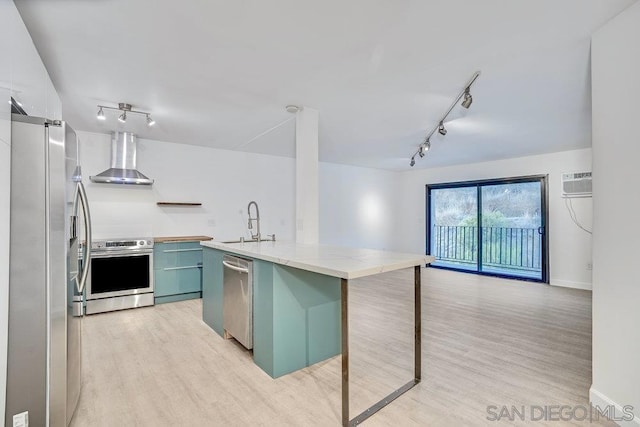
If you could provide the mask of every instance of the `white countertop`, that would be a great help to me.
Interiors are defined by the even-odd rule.
[[[263,260],[339,278],[353,279],[434,262],[434,257],[425,255],[401,253],[367,249],[352,248],[322,245],[301,244],[290,242],[273,242],[269,241],[236,243],[229,244],[213,241],[202,241],[202,246],[220,250],[251,258]]]

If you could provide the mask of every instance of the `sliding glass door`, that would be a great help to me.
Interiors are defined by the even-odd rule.
[[[432,266],[499,276],[547,282],[546,207],[546,178],[541,176],[508,179],[427,185],[427,253],[437,258]]]
[[[477,188],[468,186],[446,187],[432,190],[430,199],[434,208],[431,212],[431,240],[430,249],[427,253],[435,256],[437,261],[435,265],[465,270],[478,271],[478,248],[477,215],[478,209]]]

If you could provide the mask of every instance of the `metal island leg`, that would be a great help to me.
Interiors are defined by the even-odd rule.
[[[342,361],[342,423],[343,427],[349,427],[349,347],[348,324],[348,279],[341,279],[341,339]]]
[[[343,427],[355,426],[361,423],[400,396],[412,388],[421,381],[421,268],[419,265],[414,267],[414,378],[410,381],[352,419],[349,418],[349,362],[348,307],[348,279],[341,279],[341,330],[342,360],[342,423]]]

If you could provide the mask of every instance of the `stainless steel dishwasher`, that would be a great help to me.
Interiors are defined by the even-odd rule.
[[[228,255],[224,255],[223,260],[224,271],[223,280],[223,326],[225,333],[225,338],[233,337],[247,349],[252,349],[253,345],[253,284],[252,261]]]

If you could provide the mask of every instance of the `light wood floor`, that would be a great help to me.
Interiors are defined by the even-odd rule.
[[[487,421],[487,406],[525,405],[528,412],[531,405],[588,405],[588,391],[591,381],[591,296],[590,292],[427,269],[423,271],[423,381],[363,424],[368,426],[481,425],[526,424],[504,420],[499,423]],[[282,426],[340,426],[340,356],[274,380],[253,364],[250,353],[233,341],[224,341],[202,322],[200,299],[146,308],[89,316],[84,319],[83,341],[84,359],[82,396],[72,426],[224,426],[247,425]],[[413,330],[413,269],[352,281],[350,293],[351,361],[351,397],[352,417],[412,378]],[[534,425],[559,425],[563,423],[539,421]]]

